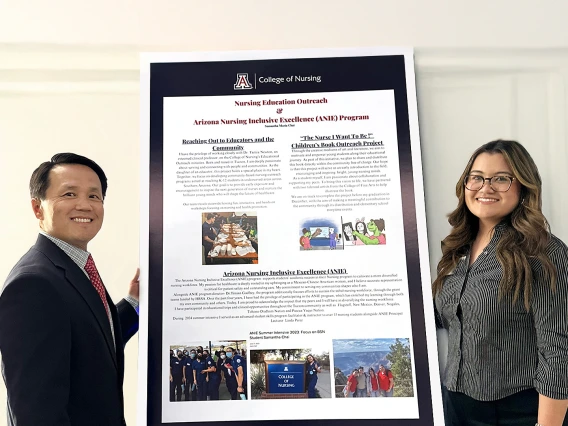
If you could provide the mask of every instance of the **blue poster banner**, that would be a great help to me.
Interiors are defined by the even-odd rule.
[[[303,393],[304,391],[305,370],[304,363],[267,363],[266,372],[267,370],[267,385],[268,393],[274,394],[275,393]]]

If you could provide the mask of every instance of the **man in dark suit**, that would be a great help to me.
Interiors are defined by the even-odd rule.
[[[105,288],[86,245],[97,235],[103,222],[107,181],[103,170],[91,160],[74,154],[57,154],[48,162],[42,163],[33,173],[30,182],[33,213],[39,221],[40,233],[36,243],[21,259],[11,271],[0,294],[0,348],[8,399],[8,421],[11,426],[124,426],[123,384],[124,366],[124,345],[138,330],[138,298],[139,290],[138,271],[130,284],[129,295],[115,306]]]

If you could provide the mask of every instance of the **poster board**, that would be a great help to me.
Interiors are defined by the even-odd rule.
[[[357,418],[358,424],[411,425],[443,424],[431,294],[412,50],[379,48],[254,52],[145,54],[142,59],[142,178],[141,244],[144,287],[141,294],[140,379],[139,425],[187,425],[226,421],[262,424],[286,419],[300,425],[319,420],[335,426]],[[201,345],[214,352],[240,341],[242,350],[233,350],[246,370],[246,400],[217,400],[214,390],[205,401],[187,401],[170,379],[170,350],[189,350]],[[316,380],[317,398],[262,399],[263,358],[305,360],[310,353],[323,367]],[[354,369],[362,367],[365,379],[382,366],[394,374],[394,386],[382,397],[350,398],[345,386]]]

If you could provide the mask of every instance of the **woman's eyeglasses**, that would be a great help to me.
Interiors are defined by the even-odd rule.
[[[485,178],[479,175],[467,175],[464,181],[465,188],[472,191],[478,191],[484,186],[486,181],[489,181],[489,184],[492,189],[497,192],[507,192],[510,188],[513,182],[516,178],[503,175],[490,177],[491,178]]]

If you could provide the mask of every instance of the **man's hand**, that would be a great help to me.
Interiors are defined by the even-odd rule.
[[[134,277],[131,281],[129,285],[129,290],[128,295],[136,299],[137,300],[139,300],[139,289],[140,283],[139,279],[140,273],[140,268],[137,268],[137,269],[136,273]]]
[[[169,381],[170,379],[170,382],[173,382],[173,377],[170,373]]]

